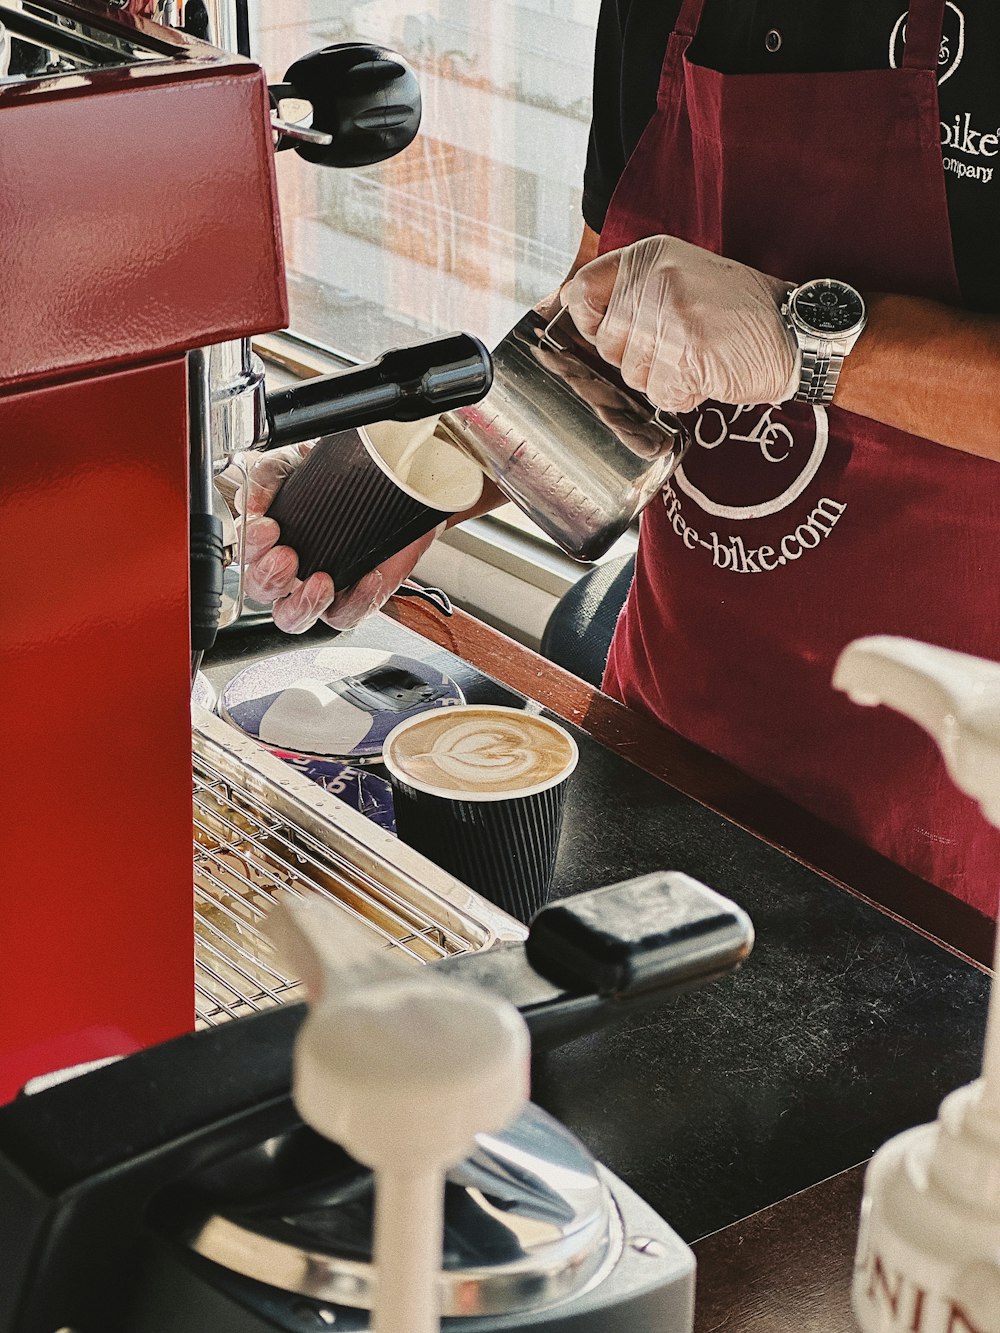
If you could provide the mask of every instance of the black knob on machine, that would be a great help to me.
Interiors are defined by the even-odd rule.
[[[416,76],[403,57],[380,46],[358,43],[340,43],[312,52],[293,63],[286,72],[284,83],[269,87],[274,103],[293,98],[308,101],[313,107],[312,130],[318,136],[330,135],[331,143],[306,142],[294,136],[279,137],[278,148],[293,147],[307,161],[334,167],[356,167],[377,163],[398,154],[415,139],[421,119],[421,96]]]

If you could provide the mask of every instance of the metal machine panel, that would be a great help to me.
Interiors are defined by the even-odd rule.
[[[184,359],[0,398],[0,439],[9,445],[0,456],[0,536],[7,564],[2,601],[4,821],[0,841],[4,921],[0,937],[0,1099],[8,1098],[29,1077],[57,1066],[128,1051],[179,1033],[192,1024],[191,826],[187,582],[188,560],[187,451]]]
[[[0,851],[4,920],[0,933],[0,1101],[12,1096],[26,1079],[59,1066],[127,1052],[188,1030],[194,1023],[191,852],[189,461],[187,349],[284,325],[286,303],[267,88],[262,70],[250,62],[141,20],[54,0],[50,6],[0,6],[2,24],[25,51],[41,50],[40,70],[0,75],[0,535],[5,563],[0,624],[4,719],[0,744],[5,799]]]
[[[0,389],[52,376],[117,365],[285,326],[287,314],[267,88],[259,67],[201,46],[206,59],[100,69],[70,75],[0,83],[0,286],[5,316],[0,324]]]

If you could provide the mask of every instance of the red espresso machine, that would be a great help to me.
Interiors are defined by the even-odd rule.
[[[222,596],[223,537],[212,486],[234,452],[321,437],[382,419],[414,420],[480,400],[490,387],[492,360],[477,339],[459,333],[384,354],[371,364],[268,393],[248,338],[287,319],[272,150],[292,144],[308,160],[338,167],[375,163],[407,146],[419,125],[419,90],[405,61],[377,46],[344,43],[303,57],[269,90],[258,67],[132,12],[146,8],[228,45],[220,0],[0,0],[0,496],[5,794],[0,883],[0,1148],[0,1333],[101,1329],[114,1333],[249,1332],[329,1327],[365,1333],[378,1281],[369,1172],[298,1119],[291,1056],[303,1006],[285,1003],[169,1041],[194,1026],[191,672],[213,638]],[[437,960],[424,979],[484,987],[521,1007],[537,1047],[558,1043],[733,971],[750,952],[753,930],[743,912],[685,875],[651,874],[543,909],[527,934],[477,917],[473,893],[379,830],[383,845],[349,837],[300,775],[298,793],[278,760],[204,714],[195,743],[200,776],[210,760],[232,800],[197,807],[253,843],[258,867],[306,862],[316,895],[324,896],[326,837],[337,824],[329,865],[354,897],[370,886],[374,941],[407,944],[410,959]],[[440,1277],[441,1306],[456,1330],[687,1331],[691,1327],[694,1257],[669,1227],[542,1110],[530,1107],[456,1166],[444,1197],[450,1258]],[[282,120],[282,102],[311,104],[310,125]],[[71,1077],[34,1076],[126,1054]],[[255,834],[261,808],[278,821]]]
[[[266,81],[258,66],[167,29],[101,5],[55,5],[3,7],[0,22],[9,50],[40,52],[34,71],[0,70],[0,537],[3,553],[2,652],[4,808],[0,841],[3,893],[0,957],[0,1100],[8,1100],[29,1077],[54,1068],[135,1050],[191,1028],[193,1017],[187,349],[285,326],[287,309]]]
[[[4,896],[0,951],[0,1102],[37,1074],[135,1051],[191,1029],[194,1019],[190,687],[193,664],[214,639],[223,589],[223,539],[212,480],[237,452],[320,437],[381,419],[414,420],[479,400],[492,382],[490,353],[471,335],[453,334],[385,353],[372,363],[268,394],[249,336],[285,326],[287,313],[273,155],[289,146],[317,165],[349,167],[380,162],[411,143],[420,122],[420,90],[406,61],[376,45],[345,42],[304,56],[270,89],[259,66],[199,40],[239,41],[239,6],[158,0],[152,7],[166,22],[187,22],[194,36],[145,18],[146,0],[0,0],[0,292],[0,541],[6,564],[0,642],[3,646],[5,813],[0,843]],[[284,104],[311,107],[310,125],[280,119]]]

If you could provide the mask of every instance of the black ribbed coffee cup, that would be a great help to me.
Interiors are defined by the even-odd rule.
[[[412,718],[393,730],[386,739],[382,758],[392,783],[397,832],[401,839],[507,912],[526,923],[547,902],[555,866],[568,781],[577,763],[577,748],[570,735],[552,721],[531,715],[531,722],[548,726],[567,743],[568,762],[557,776],[524,790],[447,793],[401,770],[393,741],[422,719]],[[483,704],[437,711],[437,720],[458,722],[472,714],[526,716],[519,710]]]
[[[350,429],[322,439],[282,485],[267,514],[278,522],[281,544],[294,548],[299,558],[298,576],[303,579],[320,570],[329,574],[338,590],[350,587],[363,576],[450,517],[455,510],[436,508],[396,479],[368,445],[362,430]]]

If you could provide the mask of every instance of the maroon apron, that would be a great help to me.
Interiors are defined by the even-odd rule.
[[[709,401],[687,419],[695,439],[682,467],[643,517],[635,580],[613,641],[604,687],[927,879],[993,916],[1000,882],[1000,837],[949,780],[934,744],[917,726],[886,709],[859,709],[831,687],[838,652],[854,638],[875,633],[904,635],[993,659],[1000,658],[1000,586],[994,554],[1000,537],[1000,467],[831,406],[734,406]],[[665,232],[793,282],[833,275],[868,291],[887,291],[959,303],[939,133],[936,71],[945,0],[912,0],[902,68],[814,74],[724,75],[688,61],[705,0],[685,0],[663,64],[655,112],[618,183],[601,236],[602,252]]]

